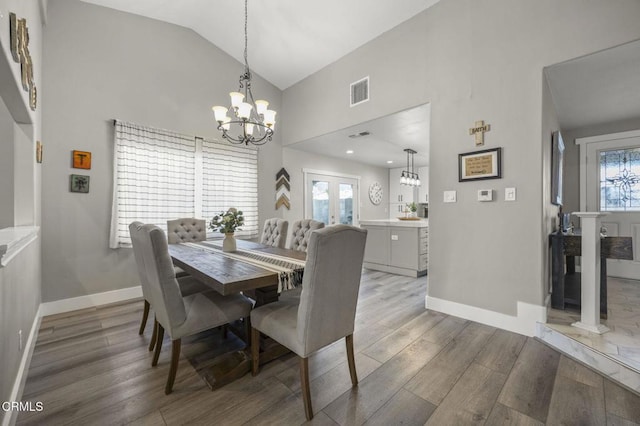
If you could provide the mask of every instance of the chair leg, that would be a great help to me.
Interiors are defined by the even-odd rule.
[[[260,334],[259,329],[251,328],[251,335],[250,339],[252,359],[252,375],[255,376],[257,375],[259,368],[259,352]]]
[[[139,335],[142,335],[146,326],[150,308],[150,303],[146,300],[144,300],[144,308],[143,313],[142,320],[139,331]]]
[[[158,332],[157,341],[155,346],[155,350],[152,362],[152,366],[157,366],[158,361],[162,345],[164,334],[164,328],[159,323],[157,324]]]
[[[150,351],[150,352],[154,350],[156,344],[157,338],[158,328],[158,324],[157,320],[154,319],[153,330],[151,339],[148,350]]]
[[[300,369],[301,387],[306,417],[308,421],[312,420],[313,416],[311,401],[309,379],[308,362],[308,358],[304,358],[300,357]]]
[[[243,320],[246,343],[248,347],[251,347],[252,337],[251,338],[252,329],[250,319],[250,317],[245,317]]]
[[[170,368],[168,377],[165,389],[165,394],[171,394],[177,371],[179,359],[181,348],[181,339],[177,339],[172,342],[172,351]]]
[[[356,371],[354,354],[353,339],[353,334],[352,334],[345,337],[346,346],[349,369],[351,377],[352,385],[357,387],[358,383],[358,380]]]
[[[226,324],[222,326],[222,335],[225,340],[228,338],[228,324]]]

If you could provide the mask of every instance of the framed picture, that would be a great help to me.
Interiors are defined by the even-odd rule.
[[[91,169],[91,152],[89,152],[74,150],[72,153],[72,167],[82,169]]]
[[[502,148],[490,149],[459,154],[459,182],[476,180],[501,178],[501,156]]]
[[[42,143],[39,141],[37,141],[36,144],[36,162],[38,163],[42,163]]]
[[[551,155],[552,159],[551,182],[551,202],[555,205],[562,205],[563,174],[563,153],[565,148],[560,131],[555,131],[552,135],[552,151]]]
[[[87,193],[89,192],[90,176],[82,175],[70,174],[70,192]]]

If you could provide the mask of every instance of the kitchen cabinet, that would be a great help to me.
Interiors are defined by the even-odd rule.
[[[377,270],[415,277],[426,275],[428,267],[428,224],[427,220],[413,221],[385,220],[361,221],[361,227],[368,230],[364,259],[364,267],[370,269]]]
[[[414,187],[400,184],[400,177],[404,168],[389,169],[389,200],[390,204],[397,204],[399,203],[403,205],[414,201]]]
[[[418,173],[421,181],[421,185],[417,189],[416,200],[415,198],[416,203],[429,203],[429,196],[428,192],[429,184],[429,166],[419,167],[416,172]]]

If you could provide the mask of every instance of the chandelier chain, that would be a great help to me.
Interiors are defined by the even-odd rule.
[[[248,0],[245,0],[245,11],[244,32],[245,40],[244,53],[244,58],[246,71],[248,72],[249,68],[248,61],[248,11]]]

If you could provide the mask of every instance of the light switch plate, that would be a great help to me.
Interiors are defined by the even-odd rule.
[[[455,203],[457,200],[457,192],[454,190],[450,190],[448,191],[444,191],[444,197],[443,199],[444,203]]]
[[[505,201],[516,201],[516,188],[512,187],[508,188],[505,188]]]

